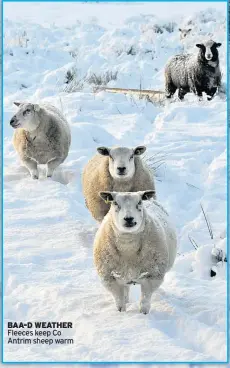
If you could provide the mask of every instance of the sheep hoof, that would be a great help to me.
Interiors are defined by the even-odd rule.
[[[149,313],[149,310],[141,308],[140,310],[140,314],[141,313],[145,315]]]
[[[145,315],[149,313],[150,309],[150,305],[145,305],[141,304],[140,307],[140,313],[145,314]]]
[[[126,311],[126,307],[124,306],[118,306],[117,308],[119,312],[125,312]]]

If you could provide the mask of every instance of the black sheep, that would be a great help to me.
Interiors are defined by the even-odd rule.
[[[183,54],[172,57],[168,62],[165,68],[165,86],[166,98],[171,98],[178,88],[178,96],[181,101],[188,92],[192,92],[201,98],[204,91],[208,96],[208,100],[212,99],[218,88],[221,84],[221,73],[219,65],[219,56],[217,48],[221,46],[221,43],[217,43],[211,40],[201,44],[195,44],[199,49],[198,54]]]

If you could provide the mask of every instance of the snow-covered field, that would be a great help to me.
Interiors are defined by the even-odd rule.
[[[187,95],[183,103],[175,100],[158,106],[130,96],[94,91],[95,84],[111,79],[107,86],[129,88],[164,89],[163,68],[169,56],[188,50],[196,53],[195,44],[206,38],[212,38],[217,42],[222,42],[219,52],[224,85],[226,81],[226,20],[224,11],[214,9],[198,12],[184,18],[173,15],[173,19],[164,20],[154,15],[136,15],[125,19],[122,25],[106,27],[100,25],[94,17],[89,23],[77,14],[75,23],[60,27],[54,24],[55,19],[50,19],[50,26],[24,21],[17,22],[5,18],[4,31],[4,278],[4,321],[72,321],[75,328],[62,333],[64,337],[74,339],[74,345],[10,345],[5,335],[4,361],[31,361],[138,362],[226,362],[226,266],[219,265],[216,277],[210,279],[211,253],[213,245],[226,250],[226,99],[217,95],[211,102],[198,102],[195,96]],[[133,286],[130,304],[126,313],[117,313],[111,296],[103,289],[94,267],[92,256],[93,239],[98,226],[85,208],[81,187],[82,168],[99,146],[121,145],[134,147],[140,144],[147,145],[147,158],[155,173],[158,198],[172,216],[177,229],[179,244],[178,255],[174,267],[168,274],[162,286],[153,296],[151,312],[146,317],[138,312],[139,288]],[[47,101],[61,109],[71,125],[72,143],[68,158],[51,179],[32,180],[21,166],[11,143],[13,131],[8,122],[16,110],[12,101],[26,101],[34,102]],[[188,39],[180,44],[178,26],[194,28]],[[201,209],[201,202],[213,227],[214,240],[211,240]],[[195,239],[199,247],[196,252],[188,237]]]

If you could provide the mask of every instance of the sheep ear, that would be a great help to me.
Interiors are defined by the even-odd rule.
[[[142,192],[142,200],[148,200],[152,198],[155,198],[156,196],[156,192],[153,190],[150,190]]]
[[[201,48],[203,47],[203,44],[196,44],[196,47]]]
[[[141,155],[146,151],[146,147],[144,146],[139,146],[135,148],[134,151],[134,155]]]
[[[98,153],[105,156],[109,156],[110,152],[109,148],[105,147],[98,147],[97,149]]]
[[[221,43],[217,43],[215,44],[217,48],[221,46],[223,44]]]
[[[20,102],[14,102],[14,105],[19,106],[23,103]]]
[[[110,192],[99,192],[100,197],[106,202],[104,203],[109,203],[113,201],[114,197],[113,199],[113,194]]]
[[[40,106],[38,104],[34,104],[33,107],[35,112],[38,112],[40,110]]]

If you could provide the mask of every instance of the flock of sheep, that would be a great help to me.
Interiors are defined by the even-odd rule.
[[[170,223],[168,214],[156,199],[156,192],[153,176],[142,160],[141,155],[147,150],[143,145],[134,148],[120,147],[99,147],[96,154],[85,166],[82,177],[83,191],[86,205],[92,215],[100,224],[94,242],[94,259],[96,268],[103,284],[112,293],[118,310],[125,311],[129,298],[129,289],[131,284],[141,284],[140,312],[146,314],[150,311],[152,293],[162,284],[166,272],[172,267],[176,256],[177,248],[177,240],[175,230]],[[10,122],[11,126],[16,129],[14,133],[13,143],[22,163],[28,170],[33,179],[39,179],[38,164],[47,164],[47,177],[51,177],[54,171],[67,158],[71,142],[71,133],[68,123],[60,111],[51,105],[46,104],[16,103],[19,109]],[[199,49],[197,55],[185,54],[174,56],[165,67],[166,97],[170,98],[178,88],[178,95],[181,100],[186,93],[191,91],[200,97],[204,91],[210,100],[214,95],[221,82],[218,53],[217,48],[222,45],[213,41],[209,41],[205,43],[196,45]],[[152,211],[151,217],[143,203],[149,200],[153,201],[151,207]]]

